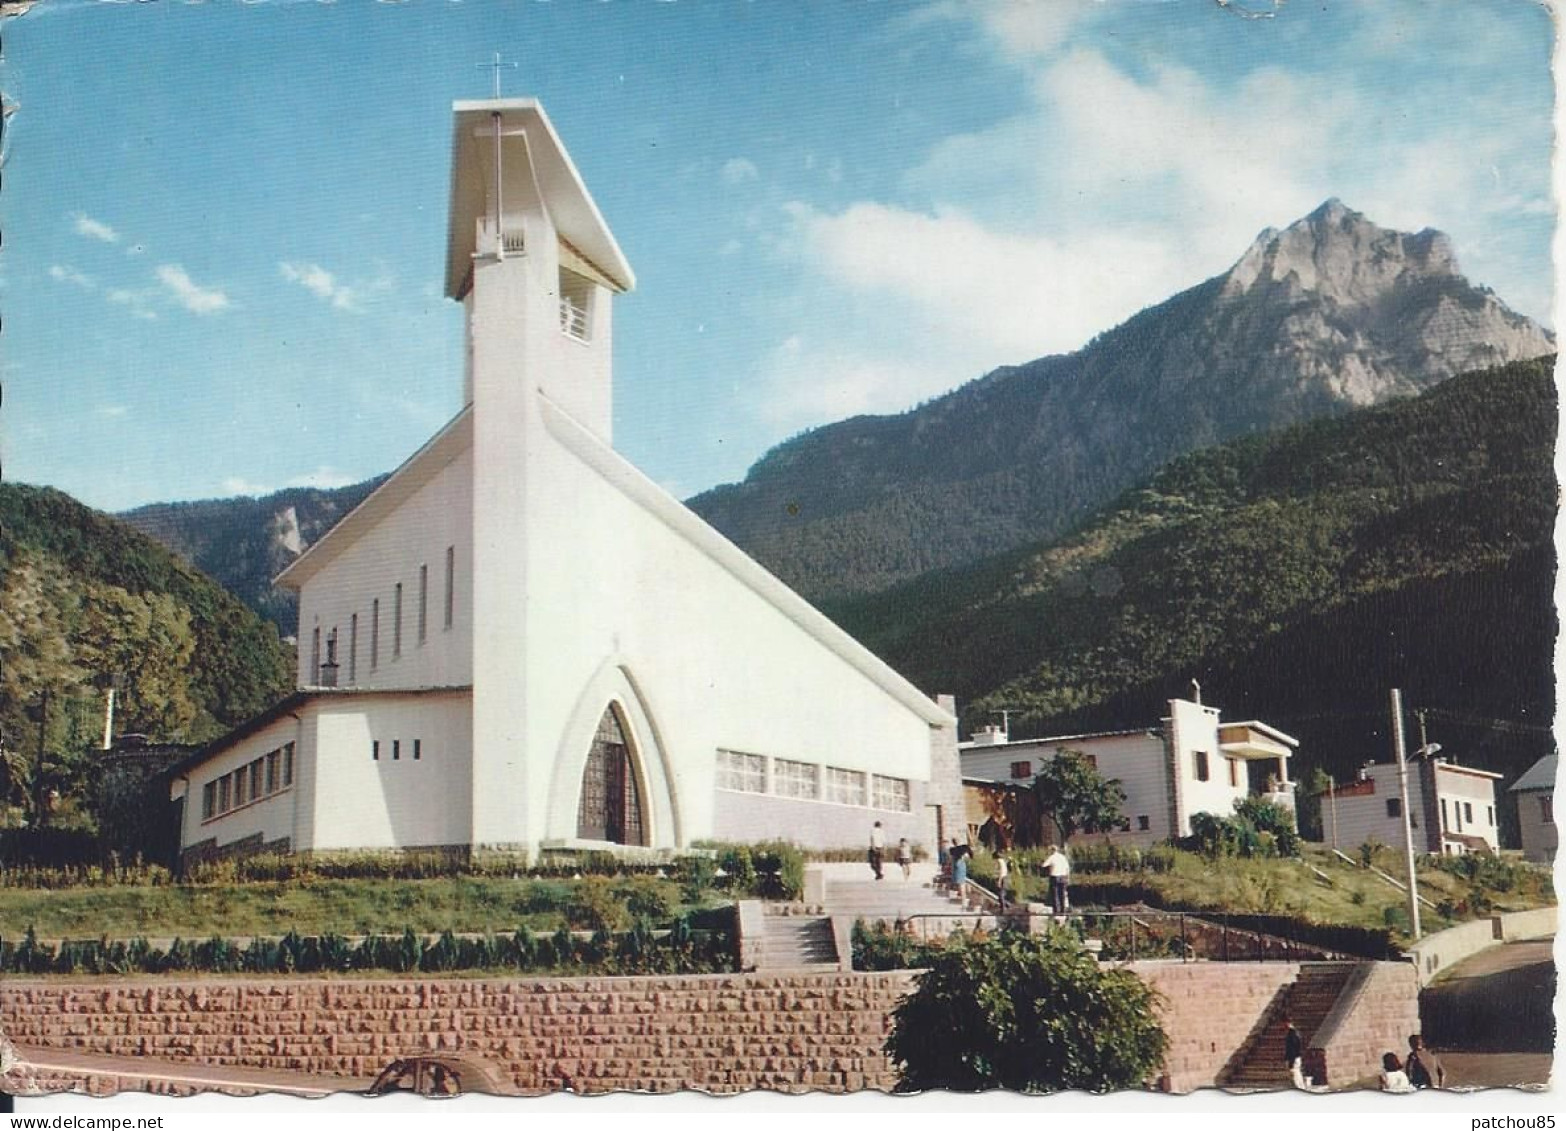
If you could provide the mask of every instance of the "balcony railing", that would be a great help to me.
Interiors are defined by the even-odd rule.
[[[565,334],[579,341],[589,342],[587,314],[586,308],[568,299],[562,299],[559,304],[561,329]]]

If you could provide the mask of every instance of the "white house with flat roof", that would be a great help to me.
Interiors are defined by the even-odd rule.
[[[1067,749],[1084,755],[1103,777],[1119,781],[1126,794],[1123,829],[1109,834],[1111,840],[1143,845],[1191,833],[1191,817],[1200,811],[1231,817],[1236,801],[1256,793],[1293,808],[1293,794],[1287,763],[1298,745],[1297,739],[1256,720],[1222,722],[1219,709],[1188,700],[1171,699],[1168,715],[1156,725],[1142,728],[1011,741],[1004,727],[988,727],[958,747],[964,780],[1029,785],[1045,763]]]
[[[300,641],[297,693],[182,764],[174,792],[185,799],[181,846],[188,857],[254,850],[431,849],[533,853],[546,849],[677,850],[701,839],[787,838],[812,846],[861,846],[878,819],[888,836],[932,844],[961,803],[953,709],[915,688],[618,455],[612,447],[612,301],[635,285],[631,269],[540,104],[528,98],[456,103],[445,290],[466,311],[465,407],[353,511],[284,570],[276,582],[299,593]]]
[[[1551,753],[1535,763],[1509,788],[1517,802],[1521,846],[1525,859],[1537,862],[1553,862],[1558,845],[1558,830],[1553,811],[1553,794],[1559,757]]]
[[[1407,759],[1410,828],[1416,853],[1458,855],[1472,851],[1498,851],[1499,842],[1494,783],[1503,775],[1456,764],[1439,757],[1427,756]],[[1394,847],[1403,845],[1402,799],[1396,763],[1371,763],[1361,769],[1355,781],[1335,786],[1323,799],[1323,826],[1327,844],[1348,852],[1370,841]]]

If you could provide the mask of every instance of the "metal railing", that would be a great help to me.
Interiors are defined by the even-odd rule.
[[[589,340],[586,308],[568,299],[561,299],[560,304],[560,319],[562,331],[574,339],[585,342]]]
[[[1225,913],[1198,914],[1157,910],[1111,911],[1080,910],[1049,918],[1055,924],[1075,931],[1085,944],[1096,939],[1101,958],[1118,961],[1133,961],[1163,958],[1184,961],[1259,962],[1276,961],[1293,962],[1337,958],[1336,954],[1297,938],[1287,917],[1278,917],[1278,934],[1232,925]],[[1024,905],[1009,905],[1005,911],[964,911],[920,913],[896,919],[895,926],[925,942],[953,932],[953,923],[972,923],[974,927],[1027,930],[1031,916]]]

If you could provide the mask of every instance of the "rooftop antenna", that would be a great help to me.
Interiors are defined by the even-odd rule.
[[[503,174],[501,145],[502,117],[499,109],[494,109],[491,114],[494,155],[494,235],[497,258],[504,259],[504,240],[501,227]],[[475,64],[476,67],[493,69],[493,98],[498,101],[501,97],[501,70],[507,67],[517,70],[519,63],[502,61],[501,53],[496,51],[491,62]]]

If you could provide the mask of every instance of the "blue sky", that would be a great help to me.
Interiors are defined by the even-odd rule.
[[[616,447],[680,497],[738,477],[771,445],[802,429],[861,412],[897,412],[1002,365],[1074,348],[1138,310],[1229,267],[1263,227],[1287,225],[1333,194],[1385,226],[1449,231],[1465,272],[1524,313],[1551,323],[1551,20],[1532,0],[1281,4],[1272,18],[1244,18],[1263,2],[711,2],[707,0],[112,3],[46,0],[4,26],[4,92],[12,108],[0,209],[0,373],[5,383],[0,445],[7,479],[54,485],[101,508],[358,481],[397,465],[460,407],[461,311],[441,297],[451,100],[487,96],[492,51],[521,65],[504,73],[505,93],[540,97],[639,277],[616,310]]]

